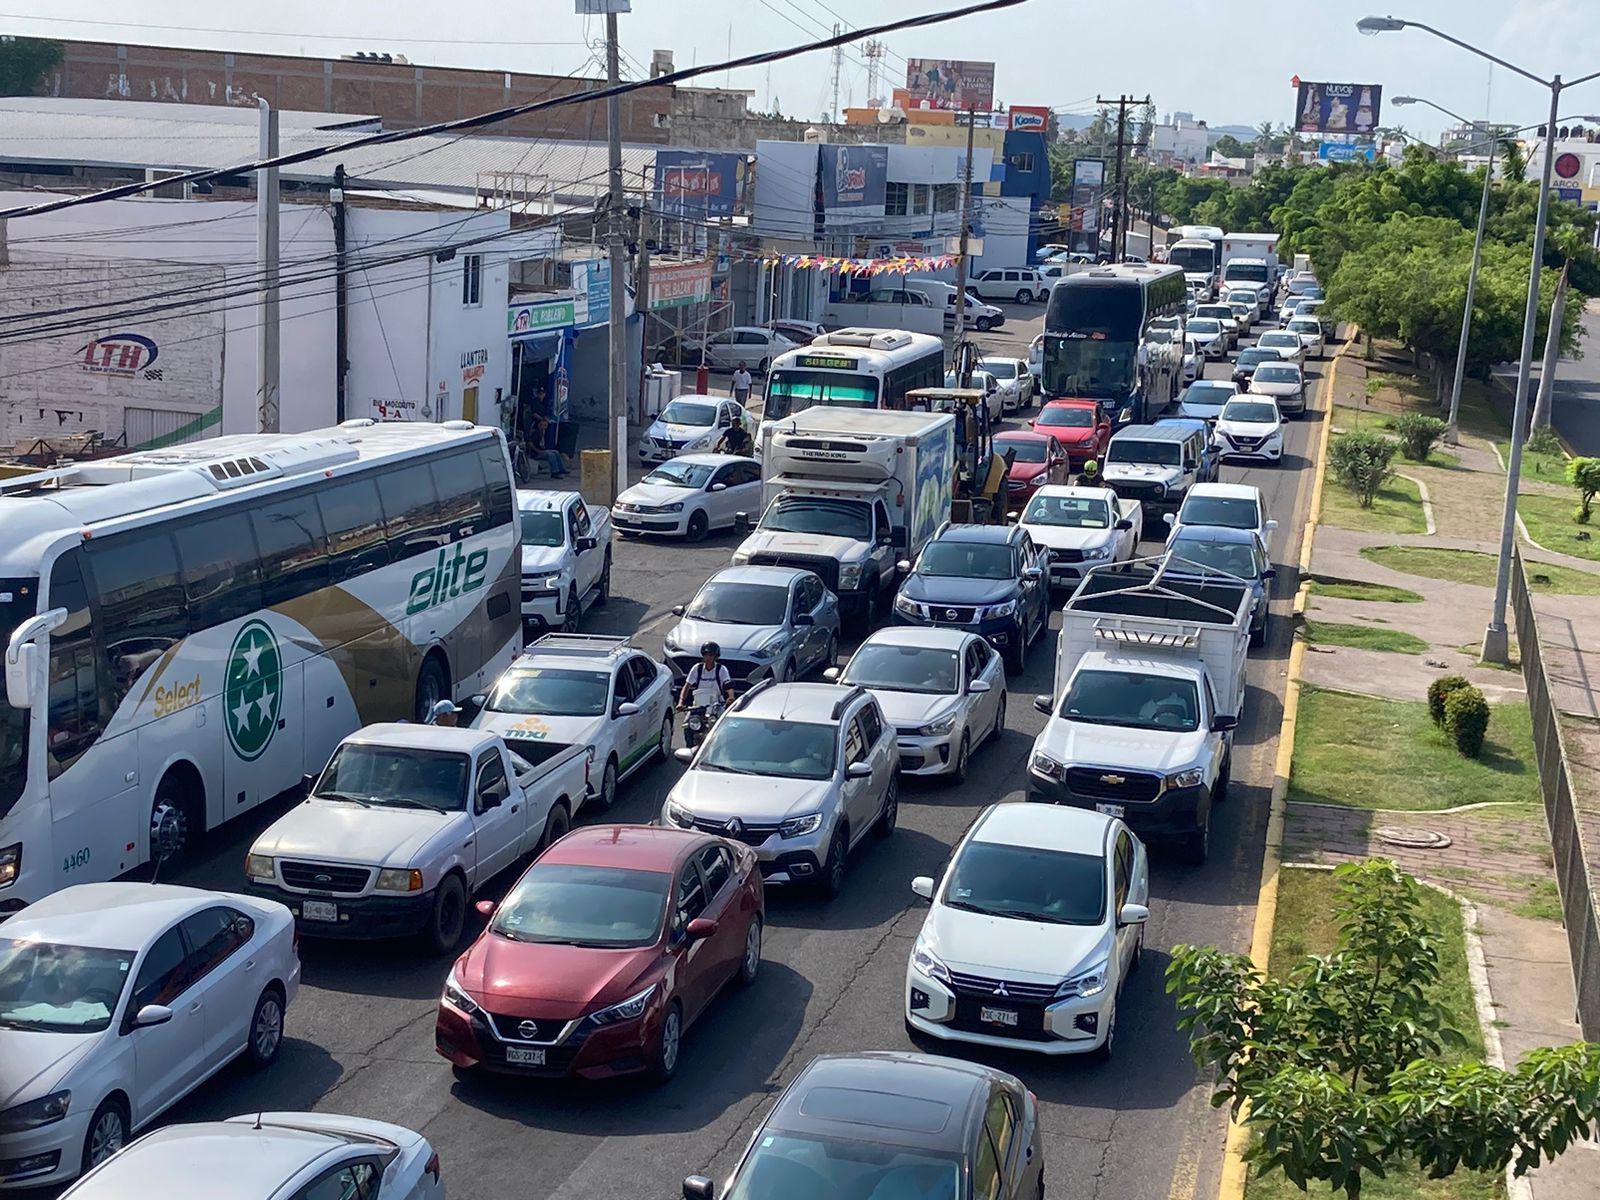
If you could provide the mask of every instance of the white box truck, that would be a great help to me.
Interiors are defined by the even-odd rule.
[[[1281,269],[1277,248],[1279,235],[1271,233],[1241,233],[1229,232],[1222,239],[1221,263],[1226,279],[1226,268],[1232,260],[1239,258],[1264,260],[1268,268],[1268,283],[1276,284]]]
[[[898,560],[914,557],[950,514],[954,477],[955,425],[952,415],[818,406],[763,426],[760,450],[765,471],[761,522],[732,557],[735,564],[785,565],[814,571],[839,598],[843,613],[856,622],[869,624],[893,596]]]

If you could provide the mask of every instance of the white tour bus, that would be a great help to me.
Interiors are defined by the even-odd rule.
[[[896,407],[910,389],[941,386],[945,375],[943,341],[934,335],[900,330],[846,328],[818,336],[811,344],[786,352],[773,360],[765,391],[763,423],[786,418],[815,405],[860,408]]]
[[[193,838],[320,771],[342,737],[368,722],[423,717],[438,699],[483,691],[513,659],[520,641],[520,536],[504,439],[497,430],[461,422],[438,424],[357,421],[305,434],[231,436],[0,479],[0,646],[4,646],[6,695],[0,706],[0,919],[65,885],[111,879],[150,860],[152,842],[180,855]]]

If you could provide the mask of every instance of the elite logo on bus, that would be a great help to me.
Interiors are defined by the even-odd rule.
[[[479,550],[465,555],[457,545],[453,558],[447,558],[447,551],[441,547],[435,564],[415,574],[411,580],[406,611],[408,615],[419,613],[453,598],[484,587],[488,556],[488,550]]]
[[[282,661],[278,642],[272,630],[263,620],[253,619],[243,626],[234,639],[226,666],[225,723],[229,742],[236,754],[245,761],[253,761],[265,752],[276,732],[280,715]]]

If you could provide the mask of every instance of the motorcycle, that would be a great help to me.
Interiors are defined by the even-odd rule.
[[[719,700],[709,705],[696,705],[688,707],[683,724],[685,746],[693,749],[703,741],[722,714],[726,705]]]

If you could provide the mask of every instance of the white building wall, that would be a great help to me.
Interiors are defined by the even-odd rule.
[[[765,236],[798,238],[810,242],[814,231],[814,211],[818,148],[814,143],[763,140],[757,143],[756,160],[754,223],[756,231]]]
[[[1029,197],[986,197],[978,199],[983,241],[983,253],[975,257],[972,270],[1027,266],[1031,210]]]

